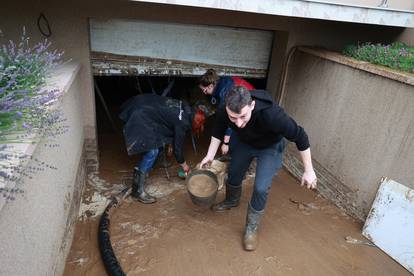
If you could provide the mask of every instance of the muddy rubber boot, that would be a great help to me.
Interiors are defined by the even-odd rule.
[[[232,186],[226,182],[226,188],[225,197],[224,201],[218,203],[212,206],[212,210],[216,212],[223,212],[239,205],[241,194],[242,189],[241,185],[237,186]]]
[[[145,204],[148,204],[156,202],[156,198],[151,196],[145,192],[145,173],[143,172],[138,169],[134,169],[133,181],[132,186],[132,191],[131,196],[137,200]]]
[[[253,251],[257,248],[258,242],[258,236],[257,229],[260,222],[261,216],[263,215],[264,211],[264,210],[261,211],[257,211],[252,208],[249,203],[249,206],[247,211],[246,224],[243,244],[244,242],[244,249],[247,251]]]

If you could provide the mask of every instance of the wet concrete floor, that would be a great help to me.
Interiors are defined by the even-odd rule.
[[[362,224],[348,216],[315,192],[301,188],[297,180],[283,169],[274,179],[265,214],[259,229],[259,248],[253,252],[245,252],[242,247],[242,237],[248,200],[251,194],[253,177],[247,177],[243,185],[243,194],[240,206],[225,213],[218,214],[210,211],[201,209],[192,204],[184,185],[184,181],[176,177],[178,167],[175,163],[169,170],[172,179],[167,179],[163,169],[155,169],[148,181],[149,190],[158,197],[158,203],[145,205],[128,198],[111,214],[111,239],[114,250],[125,272],[129,275],[410,275],[410,273],[379,249],[365,245],[347,243],[345,237],[350,236],[359,240],[365,240],[361,233]],[[77,222],[73,243],[67,261],[64,275],[106,275],[98,248],[97,233],[98,217]],[[137,156],[127,157],[122,139],[118,134],[105,134],[100,136],[100,170],[99,177],[111,183],[121,183],[137,161]],[[190,164],[194,165],[200,161],[207,148],[199,149],[201,153],[197,156],[193,155],[190,141],[187,147],[187,152],[192,155]],[[88,186],[83,198],[88,197],[95,188]],[[217,200],[223,199],[224,194],[220,191]],[[207,140],[201,143],[207,145]]]

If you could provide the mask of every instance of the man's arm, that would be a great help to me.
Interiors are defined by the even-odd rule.
[[[264,117],[268,126],[270,127],[275,134],[280,134],[288,140],[295,143],[298,150],[300,151],[304,151],[310,147],[309,140],[307,135],[303,128],[297,124],[295,120],[288,115],[281,107],[275,106],[273,108],[269,109],[264,113]]]
[[[304,172],[301,181],[301,186],[305,185],[306,184],[307,189],[315,189],[317,185],[317,180],[316,175],[313,168],[310,148],[307,149],[303,151],[299,151],[303,164],[304,168]]]
[[[181,125],[176,125],[174,128],[174,135],[173,146],[174,144],[173,150],[176,161],[180,164],[186,163],[185,162],[183,151],[183,148],[186,131],[182,127]]]
[[[201,168],[206,164],[214,159],[216,153],[222,141],[212,136],[211,139],[207,154],[203,159],[200,164],[200,168]]]
[[[213,128],[211,140],[208,152],[207,154],[200,164],[200,168],[206,164],[214,159],[216,153],[218,148],[220,145],[221,141],[225,135],[228,128],[227,121],[228,119],[227,114],[224,108],[225,107],[221,107],[216,114],[216,118],[215,123]]]
[[[175,157],[175,158],[185,173],[189,173],[190,172],[190,168],[186,162],[184,158],[183,150],[183,146],[186,132],[186,130],[182,128],[183,127],[179,125],[174,128],[174,145],[173,150]]]
[[[285,113],[283,109],[277,106],[267,112],[264,114],[267,121],[270,126],[275,133],[280,133],[287,139],[295,143],[298,150],[299,150],[302,161],[304,167],[304,171],[303,175],[301,179],[301,186],[306,184],[307,188],[311,189],[316,188],[317,179],[313,168],[311,156],[310,146],[308,137],[306,133],[303,128],[296,123],[289,115]]]

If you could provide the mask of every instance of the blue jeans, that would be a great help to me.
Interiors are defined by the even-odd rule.
[[[264,210],[266,203],[269,190],[272,184],[272,179],[282,166],[283,153],[286,142],[284,138],[278,142],[266,148],[262,149],[254,148],[240,141],[236,134],[233,132],[231,139],[233,140],[232,144],[231,161],[228,172],[228,183],[232,186],[240,186],[247,170],[253,158],[257,158],[255,182],[254,183],[254,188],[250,202],[251,207],[256,211],[260,211]]]
[[[148,173],[152,168],[157,157],[159,153],[159,149],[152,149],[152,150],[145,152],[145,153],[142,158],[138,165],[138,169],[145,173]]]

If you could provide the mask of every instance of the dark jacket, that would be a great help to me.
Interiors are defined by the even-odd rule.
[[[159,148],[167,144],[173,144],[175,157],[178,163],[184,163],[183,149],[184,139],[187,131],[191,129],[194,113],[189,105],[183,101],[161,96],[154,94],[143,94],[132,98],[122,105],[120,117],[125,123],[123,131],[128,154],[129,155],[145,152],[152,149]]]
[[[296,143],[297,148],[301,151],[306,150],[310,146],[307,134],[301,126],[300,126],[288,115],[284,111],[281,107],[274,103],[270,95],[265,90],[253,90],[251,93],[252,98],[255,102],[255,106],[252,112],[251,118],[244,128],[239,128],[229,120],[225,107],[223,107],[217,112],[217,116],[213,132],[213,136],[218,139],[222,140],[227,127],[230,127],[238,136],[241,141],[255,148],[265,148],[279,141],[284,137],[289,140]]]

